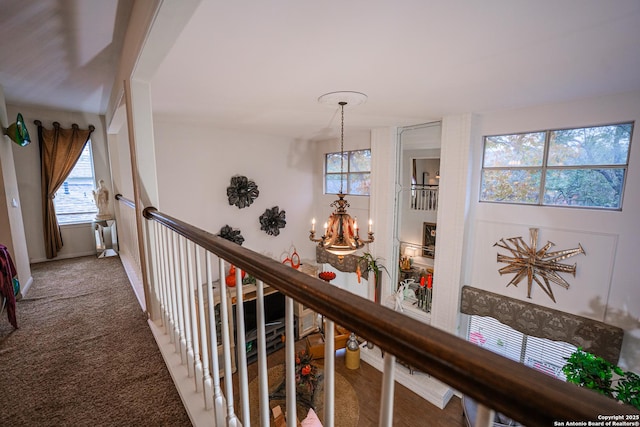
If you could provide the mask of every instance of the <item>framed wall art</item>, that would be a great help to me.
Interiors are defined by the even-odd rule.
[[[436,223],[424,222],[423,225],[423,244],[422,255],[423,257],[434,258],[435,253],[436,237]]]

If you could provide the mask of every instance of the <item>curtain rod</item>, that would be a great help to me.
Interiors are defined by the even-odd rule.
[[[34,120],[34,124],[35,124],[38,126],[43,126],[41,121],[39,120]],[[59,122],[55,121],[52,124],[53,126],[57,128],[61,126]],[[95,129],[95,126],[94,126],[90,124],[88,127],[88,128],[92,133]],[[72,128],[79,128],[79,125],[75,123],[71,124]]]

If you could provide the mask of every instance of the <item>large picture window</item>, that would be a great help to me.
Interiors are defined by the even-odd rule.
[[[633,122],[593,127],[566,129],[485,137],[481,185],[480,202],[490,202],[611,209],[620,210],[628,165],[629,151],[633,129]]]
[[[369,195],[371,174],[371,149],[345,151],[342,158],[340,152],[325,154],[325,194],[338,194],[342,188],[343,194],[352,195]]]

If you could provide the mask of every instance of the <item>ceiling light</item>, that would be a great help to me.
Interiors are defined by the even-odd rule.
[[[357,219],[353,219],[347,212],[349,204],[344,198],[343,186],[344,176],[344,107],[350,103],[357,105],[362,103],[368,98],[364,94],[357,92],[332,92],[322,96],[317,100],[321,103],[340,106],[341,114],[341,170],[340,191],[337,199],[330,206],[336,208],[324,225],[324,234],[319,238],[315,238],[315,217],[312,221],[312,227],[309,238],[312,242],[317,242],[320,247],[341,258],[358,250],[366,244],[374,241],[374,234],[372,230],[372,223],[369,219],[367,240],[360,239]]]

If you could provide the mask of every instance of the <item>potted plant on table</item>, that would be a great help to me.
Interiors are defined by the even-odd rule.
[[[365,252],[362,257],[360,257],[358,264],[365,263],[365,270],[368,272],[373,272],[374,276],[374,301],[379,303],[380,299],[381,281],[381,271],[384,271],[388,274],[386,267],[380,262],[380,258],[375,258],[371,253]]]

